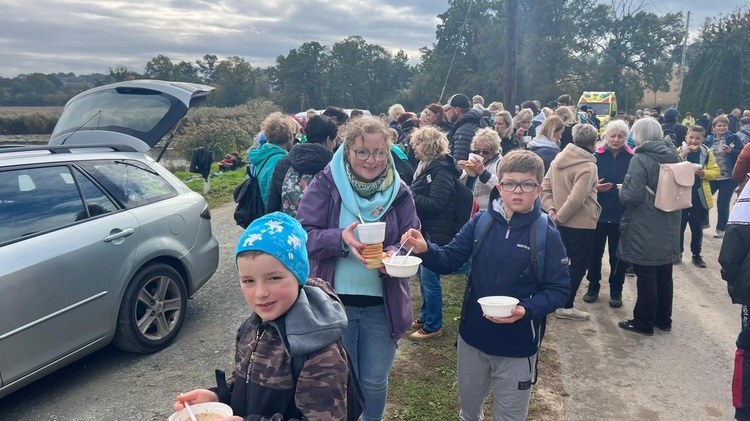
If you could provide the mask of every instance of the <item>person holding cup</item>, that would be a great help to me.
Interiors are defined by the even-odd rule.
[[[515,118],[515,136],[521,149],[525,149],[528,147],[528,143],[532,140],[531,131],[532,122],[534,115],[532,110],[528,108],[525,108],[518,112]]]
[[[684,235],[686,227],[690,224],[691,232],[691,239],[690,246],[692,254],[692,261],[699,269],[708,267],[701,256],[703,232],[702,224],[704,216],[713,206],[713,200],[709,183],[719,178],[720,172],[712,151],[703,144],[705,137],[705,130],[700,125],[689,128],[685,138],[685,143],[677,149],[682,160],[693,163],[695,170],[695,181],[692,188],[692,207],[682,210],[680,245],[680,252],[684,252]]]
[[[469,186],[473,185],[474,198],[480,211],[484,211],[488,208],[490,194],[497,184],[498,180],[496,175],[498,166],[501,159],[500,149],[501,141],[497,132],[489,128],[479,129],[472,141],[472,153],[467,161],[458,161],[459,169],[463,170],[462,180],[471,180],[471,183],[465,183]]]
[[[391,256],[399,247],[402,234],[413,228],[419,230],[421,226],[410,190],[400,180],[390,153],[390,141],[385,127],[378,119],[362,118],[350,123],[344,143],[335,153],[332,160],[324,170],[317,174],[303,196],[297,217],[309,236],[307,247],[310,259],[311,275],[329,281],[345,306],[348,324],[344,337],[344,344],[359,378],[366,399],[362,421],[381,420],[386,402],[389,372],[395,356],[397,342],[411,326],[413,319],[409,286],[407,278],[391,278],[382,269],[368,269],[363,254],[366,245],[358,239],[356,231],[360,217],[366,222],[386,222],[383,250]],[[405,254],[408,250],[404,247],[400,253]]]

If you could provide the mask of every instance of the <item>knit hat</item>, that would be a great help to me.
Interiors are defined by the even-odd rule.
[[[306,282],[309,274],[309,264],[306,246],[307,234],[298,221],[288,215],[281,212],[275,212],[256,219],[250,224],[238,241],[235,252],[235,263],[240,253],[253,250],[265,252],[279,260],[298,280],[303,286]]]
[[[589,108],[587,105],[582,105],[579,107],[581,111],[587,112]]]
[[[652,106],[651,110],[656,110],[658,114],[659,113],[661,112],[661,106],[658,105],[653,107]]]
[[[449,106],[463,109],[467,109],[472,108],[472,104],[467,96],[462,94],[456,94],[451,97],[449,102]]]
[[[680,116],[680,115],[679,111],[675,108],[670,108],[666,110],[664,116],[666,118],[676,118]]]

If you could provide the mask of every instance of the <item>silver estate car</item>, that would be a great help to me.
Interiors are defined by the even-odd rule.
[[[188,298],[212,277],[218,265],[218,243],[212,233],[207,202],[145,153],[177,125],[190,106],[202,100],[213,88],[201,85],[147,80],[126,82],[91,89],[69,100],[47,146],[0,148],[0,397],[112,342],[124,350],[142,353],[156,352],[168,346],[178,333],[184,321]]]

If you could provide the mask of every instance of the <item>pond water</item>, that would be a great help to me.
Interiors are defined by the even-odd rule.
[[[0,135],[0,146],[11,144],[38,146],[45,145],[49,142],[50,135]],[[175,154],[171,147],[169,148],[160,162],[160,164],[173,172],[177,170],[187,170],[190,164],[188,160],[178,157],[172,156]],[[151,148],[146,154],[155,160],[161,151],[163,145],[159,144],[156,148]]]

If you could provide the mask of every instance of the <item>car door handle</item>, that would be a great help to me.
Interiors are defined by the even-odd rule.
[[[126,237],[132,235],[136,231],[132,228],[126,228],[126,229],[110,235],[104,238],[105,243],[106,242],[110,242],[117,239]]]

